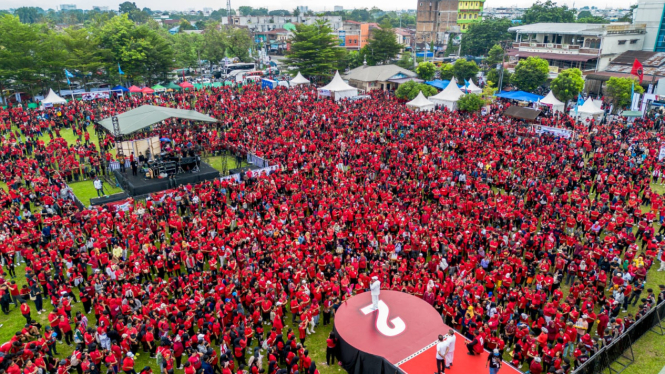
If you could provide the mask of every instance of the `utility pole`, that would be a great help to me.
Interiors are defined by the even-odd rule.
[[[510,42],[509,40],[505,42],[505,40],[500,42],[503,51],[501,65],[501,72],[498,86],[498,91],[501,92],[502,88],[504,70],[505,70],[504,66],[504,62],[506,51],[506,49]]]
[[[231,0],[227,0],[227,20],[228,26],[232,25],[231,7]]]

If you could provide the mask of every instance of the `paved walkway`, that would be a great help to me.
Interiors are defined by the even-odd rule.
[[[665,366],[664,366],[659,373],[660,374],[665,374]]]

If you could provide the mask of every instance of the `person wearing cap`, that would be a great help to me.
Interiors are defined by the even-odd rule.
[[[486,367],[490,366],[489,367],[489,373],[492,374],[497,374],[499,371],[502,365],[502,359],[500,356],[499,350],[498,349],[494,349],[489,355],[486,362]]]
[[[381,286],[381,282],[379,281],[377,276],[373,276],[372,281],[370,285],[370,288],[372,300],[372,310],[377,310],[378,308],[379,302],[379,298]]]
[[[135,370],[134,369],[134,354],[130,351],[131,352],[127,352],[126,357],[123,359],[122,364],[122,370],[127,374],[136,374]]]

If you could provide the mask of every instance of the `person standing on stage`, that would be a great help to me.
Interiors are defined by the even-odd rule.
[[[490,371],[488,372],[491,374],[497,374],[502,365],[502,359],[500,356],[499,350],[494,348],[493,352],[489,355],[487,360],[486,367],[489,366]]]
[[[445,338],[445,340],[448,346],[447,352],[444,357],[445,359],[446,368],[450,368],[453,364],[454,354],[455,349],[456,339],[455,331],[452,329],[450,329],[448,334]]]
[[[444,339],[444,335],[438,335],[438,341],[436,345],[436,356],[437,370],[434,374],[444,374],[446,366],[444,359],[448,351],[449,347],[447,343]]]
[[[380,292],[381,282],[379,281],[377,276],[373,276],[372,279],[372,283],[370,284],[370,288],[372,300],[372,310],[376,310],[378,309],[378,305]]]

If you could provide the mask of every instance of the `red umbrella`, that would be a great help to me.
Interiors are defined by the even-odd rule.
[[[150,94],[154,93],[154,90],[149,87],[146,87],[142,89],[141,92],[145,94]]]
[[[184,89],[191,89],[195,87],[190,83],[185,81],[178,85]]]
[[[129,86],[129,92],[133,93],[137,93],[142,92],[141,88],[138,87],[134,85],[133,84],[130,88]]]

